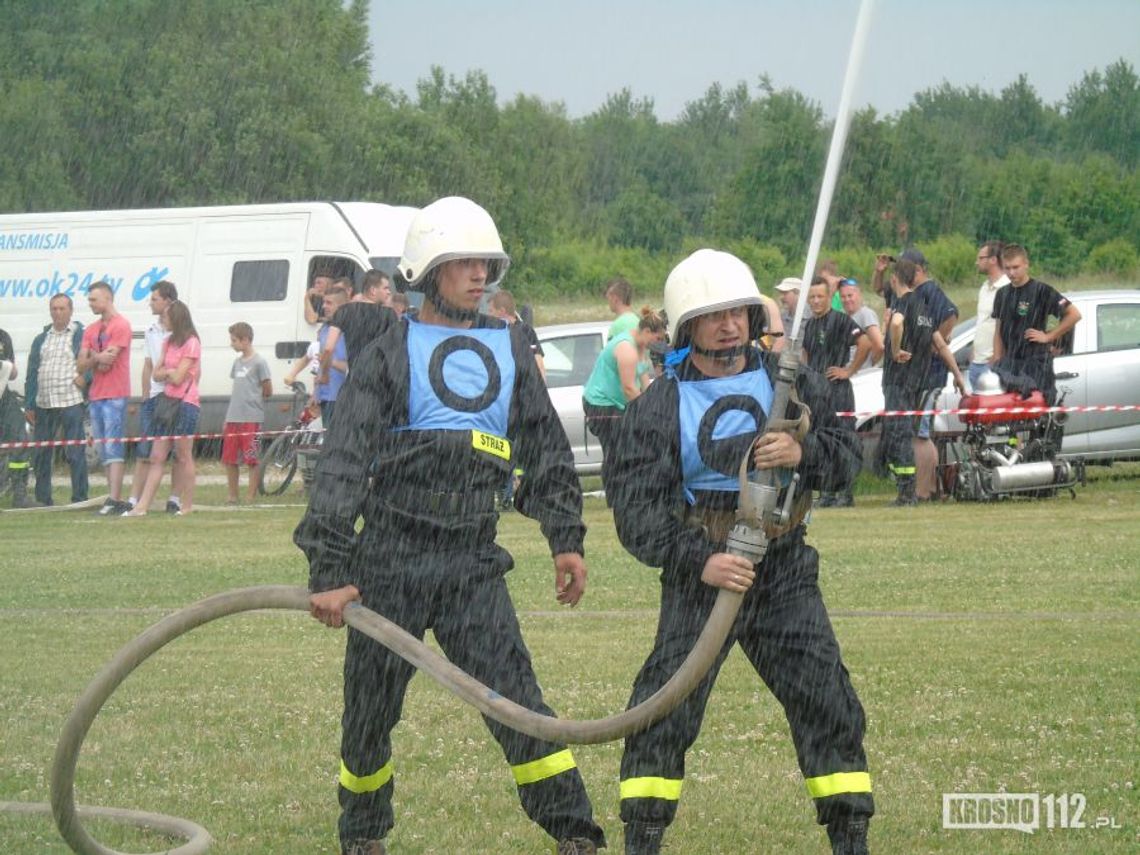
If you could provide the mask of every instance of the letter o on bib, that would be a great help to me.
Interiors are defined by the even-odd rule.
[[[428,370],[429,379],[432,389],[444,405],[458,412],[474,413],[484,410],[498,397],[501,387],[501,373],[491,350],[476,338],[469,336],[455,336],[449,338],[437,346],[430,358]],[[444,364],[449,357],[460,351],[471,351],[482,364],[487,376],[486,385],[480,394],[467,396],[455,391],[448,386],[444,376]]]
[[[727,395],[714,403],[701,418],[697,436],[697,447],[702,460],[712,469],[723,475],[734,476],[738,473],[740,462],[747,449],[741,448],[741,441],[745,439],[751,444],[753,434],[767,421],[760,403],[753,397],[746,395]],[[749,427],[745,424],[746,417],[750,417],[752,427],[720,439],[714,439],[713,435],[719,420],[728,413],[735,413],[741,429]]]

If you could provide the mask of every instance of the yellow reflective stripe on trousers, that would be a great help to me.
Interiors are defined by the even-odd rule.
[[[809,794],[814,798],[822,798],[844,793],[868,793],[872,791],[869,772],[840,772],[828,775],[810,778],[805,780]]]
[[[896,475],[916,475],[916,466],[898,466],[890,465],[889,468],[892,473]]]
[[[678,801],[680,796],[683,782],[681,779],[670,779],[659,777],[640,777],[620,781],[620,799],[643,798],[655,798],[673,801]]]
[[[537,782],[554,776],[570,769],[577,768],[570,749],[563,750],[539,759],[510,767],[516,783],[520,786]]]
[[[340,768],[339,782],[341,786],[353,793],[362,794],[376,791],[385,785],[393,777],[394,767],[391,759],[376,772],[366,776],[357,776],[350,771],[342,760]]]

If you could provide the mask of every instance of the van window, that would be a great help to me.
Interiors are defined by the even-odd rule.
[[[315,277],[319,275],[327,276],[332,279],[347,278],[355,283],[354,287],[361,284],[365,271],[359,264],[349,258],[334,256],[317,256],[310,261],[308,281],[310,285]]]
[[[288,260],[266,260],[262,261],[235,261],[231,280],[230,297],[231,302],[254,302],[283,301],[286,297],[288,281],[289,264]]]

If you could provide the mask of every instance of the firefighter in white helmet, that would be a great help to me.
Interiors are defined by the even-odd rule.
[[[798,395],[811,410],[811,427],[801,440],[786,432],[763,434],[773,401],[775,361],[752,344],[765,330],[765,313],[753,275],[745,263],[727,253],[702,248],[679,264],[668,277],[663,298],[674,348],[689,348],[688,354],[630,405],[606,463],[606,481],[621,542],[643,564],[661,568],[661,603],[656,645],[636,679],[629,704],[641,703],[664,684],[692,649],[721,587],[744,595],[736,626],[710,672],[687,699],[662,721],[627,739],[621,767],[620,794],[626,853],[656,853],[676,811],[684,777],[686,752],[698,736],[705,707],[719,669],[732,646],[737,643],[786,711],[805,784],[837,854],[867,853],[867,821],[874,809],[863,746],[864,714],[846,673],[817,583],[819,555],[806,542],[802,516],[812,494],[834,466],[845,465],[858,454],[853,439],[827,407],[828,384],[818,373],[804,368],[797,379]],[[797,471],[805,501],[786,528],[769,531],[770,545],[760,565],[725,551],[738,499],[738,469],[745,455],[755,468]],[[729,788],[738,796],[750,789],[747,777]],[[797,403],[783,416],[798,417]]]
[[[337,417],[324,444],[308,509],[294,536],[310,561],[311,614],[329,626],[342,626],[344,607],[356,599],[421,638],[428,627],[452,662],[503,696],[548,715],[503,577],[514,561],[496,542],[495,494],[517,464],[528,472],[514,499],[517,509],[538,521],[554,557],[557,601],[573,607],[582,596],[586,582],[580,490],[570,448],[524,336],[514,327],[476,311],[486,288],[503,276],[509,262],[491,215],[471,200],[451,196],[428,205],[415,217],[407,237],[399,272],[426,296],[417,319],[391,323],[356,359],[338,401]],[[384,853],[384,839],[393,826],[393,759],[390,732],[399,720],[412,665],[362,634],[350,629],[346,649],[339,798],[342,851],[351,855]],[[592,853],[605,844],[572,755],[567,747],[526,736],[488,719],[487,724],[508,759],[525,813],[556,840],[559,854]],[[362,532],[354,534],[357,516],[365,518]]]

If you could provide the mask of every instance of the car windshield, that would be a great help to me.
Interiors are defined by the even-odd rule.
[[[972,358],[973,348],[974,329],[976,325],[976,317],[970,317],[956,325],[953,329],[949,343],[956,361],[960,367],[966,368]]]
[[[976,317],[971,317],[961,321],[954,327],[951,336],[953,340],[964,334],[972,330],[976,325]]]
[[[602,337],[600,333],[579,333],[542,339],[547,388],[561,388],[571,386],[584,385],[602,348]]]

